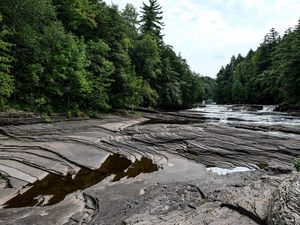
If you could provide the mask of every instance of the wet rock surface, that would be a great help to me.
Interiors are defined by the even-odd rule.
[[[227,224],[299,224],[299,176],[293,171],[292,164],[293,158],[299,156],[300,144],[300,126],[284,123],[247,123],[235,118],[235,114],[230,114],[226,123],[219,122],[220,115],[212,114],[201,108],[202,112],[190,111],[160,113],[155,111],[143,111],[139,117],[134,115],[128,116],[105,115],[100,120],[71,121],[25,125],[9,125],[0,127],[0,206],[0,224],[104,224],[208,224],[212,225]],[[207,169],[209,167],[224,168],[232,172],[221,175]],[[250,110],[263,110],[257,116],[270,116],[264,108],[256,106]],[[244,172],[236,168],[248,168]],[[290,116],[285,115],[288,121]]]

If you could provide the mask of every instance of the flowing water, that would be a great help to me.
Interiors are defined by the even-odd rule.
[[[300,117],[291,115],[287,113],[275,112],[274,110],[276,106],[271,105],[269,106],[249,106],[219,105],[208,105],[205,107],[201,107],[189,110],[194,113],[199,114],[203,117],[212,122],[231,123],[251,125],[262,125],[283,126],[300,127]]]
[[[267,135],[278,138],[284,138],[288,140],[300,140],[300,117],[292,114],[274,111],[276,106],[271,105],[261,106],[229,105],[208,105],[205,107],[201,107],[189,110],[194,115],[196,114],[210,123],[225,126],[232,126],[239,128],[253,130],[256,132],[262,132]],[[252,171],[251,169],[244,167],[225,168],[211,167],[206,171],[220,175],[226,175],[231,173]],[[268,167],[268,163],[261,163],[256,166],[261,169]]]
[[[231,173],[244,172],[248,172],[252,170],[246,167],[236,167],[228,169],[224,168],[214,167],[210,167],[206,169],[208,170],[207,171],[215,173],[219,175],[226,175]]]

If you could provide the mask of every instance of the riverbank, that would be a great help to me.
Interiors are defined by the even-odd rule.
[[[229,113],[222,108],[213,112],[208,107],[205,111],[157,112],[145,111],[137,115],[122,116],[105,114],[101,119],[90,119],[78,121],[65,121],[24,125],[1,126],[0,143],[0,169],[9,180],[11,188],[5,179],[1,179],[0,202],[4,208],[0,210],[0,224],[93,224],[223,224],[268,224],[271,216],[270,207],[292,203],[294,198],[286,203],[277,199],[278,193],[283,193],[284,186],[291,182],[298,187],[297,174],[293,168],[293,160],[299,153],[300,137],[297,133],[300,129],[299,125],[295,123],[291,132],[274,131],[275,127],[285,130],[292,126],[287,121],[297,121],[295,117],[257,112],[233,112]],[[45,183],[51,184],[54,189],[69,189],[65,183],[59,184],[66,179],[72,179],[77,190],[73,189],[61,198],[61,193],[51,192],[43,192]],[[18,202],[29,197],[34,200],[24,208],[9,208],[9,201]],[[273,124],[264,124],[264,129],[259,129],[257,122],[253,121],[255,116],[274,122],[279,117],[286,119]],[[297,214],[292,214],[287,224],[295,224],[292,219],[298,219]],[[278,212],[275,220],[280,221],[285,212]],[[51,199],[65,199],[53,205]],[[94,179],[100,175],[100,179],[94,183],[86,182]],[[81,183],[90,183],[91,186],[80,186]],[[291,197],[298,193],[291,190]],[[234,119],[241,118],[242,113],[244,121]],[[17,195],[24,192],[24,196]],[[11,206],[17,207],[14,202]]]
[[[99,118],[99,119],[103,118],[107,115],[132,116],[141,116],[145,113],[154,114],[161,114],[168,115],[172,114],[176,115],[177,112],[184,112],[184,109],[180,111],[164,111],[157,109],[146,108],[138,107],[139,108],[124,110],[115,110],[108,113],[103,113],[94,111],[92,112],[83,112],[79,111],[75,113],[53,113],[49,114],[30,111],[25,111],[17,109],[11,108],[4,110],[0,111],[0,126],[11,125],[26,125],[40,123],[46,123],[68,121],[76,121]],[[298,107],[290,105],[269,106],[259,105],[236,104],[234,105],[226,105],[232,111],[241,111],[258,112],[271,113],[269,112],[287,113],[292,116],[300,117],[300,110]],[[200,107],[205,109],[205,106]]]

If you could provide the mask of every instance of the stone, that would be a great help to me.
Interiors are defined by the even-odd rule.
[[[297,173],[292,176],[288,179],[284,180],[276,191],[272,195],[272,200],[271,198],[268,214],[268,225],[300,225],[300,175]]]
[[[190,111],[172,112],[155,112],[144,110],[142,118],[132,115],[124,117],[115,115],[103,115],[102,119],[93,119],[77,121],[62,121],[49,124],[41,123],[18,125],[9,125],[7,120],[0,128],[0,168],[7,173],[13,188],[8,188],[0,182],[0,204],[4,207],[6,202],[18,194],[31,189],[30,184],[35,185],[35,181],[42,180],[45,175],[76,177],[81,171],[95,171],[101,169],[110,155],[120,155],[129,166],[118,176],[109,173],[101,182],[68,195],[60,202],[54,205],[8,209],[4,208],[0,210],[0,225],[18,224],[26,225],[33,224],[45,225],[60,224],[156,224],[208,224],[212,225],[229,224],[237,225],[268,224],[299,224],[299,176],[293,173],[292,162],[294,157],[300,149],[299,127],[268,125],[237,124],[232,121],[226,124],[218,123],[207,123],[203,116]],[[217,167],[227,169],[242,167],[248,168],[247,172],[240,172],[223,175],[208,172],[206,167]],[[40,194],[38,199],[43,204],[51,200],[50,196]],[[159,170],[150,170],[154,164]],[[148,170],[153,173],[139,173]],[[153,163],[138,163],[148,161]]]

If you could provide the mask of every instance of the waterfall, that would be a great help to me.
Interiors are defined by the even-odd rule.
[[[259,112],[273,112],[275,110],[276,106],[277,105],[264,105],[262,110]]]

